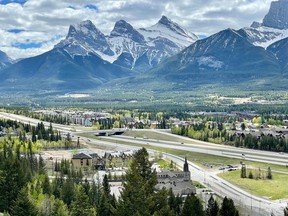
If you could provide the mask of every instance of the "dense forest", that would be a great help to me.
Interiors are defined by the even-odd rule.
[[[186,197],[175,196],[172,192],[164,189],[156,192],[155,187],[157,180],[155,171],[151,169],[151,164],[147,150],[143,148],[135,153],[135,156],[126,174],[121,195],[117,198],[111,193],[107,175],[104,176],[103,182],[95,181],[95,179],[83,179],[82,173],[70,166],[68,161],[61,162],[59,170],[55,168],[56,176],[52,178],[47,172],[43,158],[41,156],[34,154],[32,146],[23,142],[17,144],[9,139],[0,142],[0,211],[8,215],[28,215],[32,216],[41,215],[51,215],[92,216],[96,215],[105,216],[114,215],[118,216],[137,215],[160,215],[184,215],[182,216],[195,215],[199,216],[203,215],[239,215],[232,200],[225,197],[221,206],[211,197],[206,210],[204,209],[201,201],[196,195],[192,194]],[[21,147],[23,151],[20,152]]]

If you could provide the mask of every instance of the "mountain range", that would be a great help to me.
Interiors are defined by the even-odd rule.
[[[279,79],[287,79],[288,61],[288,0],[281,0],[271,3],[270,10],[261,23],[255,22],[250,26],[238,30],[226,29],[201,40],[196,35],[186,30],[176,23],[164,16],[156,24],[146,28],[135,29],[132,25],[123,20],[118,20],[109,35],[103,34],[91,21],[87,20],[75,25],[70,26],[67,36],[51,50],[38,56],[21,60],[15,64],[11,64],[11,60],[5,53],[0,53],[0,68],[1,84],[7,88],[32,90],[38,87],[46,89],[66,92],[99,88],[103,87],[112,89],[117,85],[117,90],[131,88],[129,89],[146,88],[150,90],[153,82],[153,90],[161,89],[167,85],[167,91],[183,89],[192,90],[194,86],[207,85],[236,85],[248,83],[255,83],[266,89],[272,89],[277,88],[273,81]]]
[[[26,89],[26,83],[33,79],[33,84],[39,85],[43,88],[62,90],[93,89],[106,82],[118,78],[126,77],[147,71],[167,58],[176,54],[192,43],[199,39],[197,36],[185,30],[177,24],[164,16],[158,21],[158,23],[146,29],[142,28],[137,30],[124,20],[117,21],[113,29],[109,35],[105,35],[89,20],[84,21],[76,25],[71,25],[66,38],[54,46],[52,50],[40,55],[22,60],[1,71],[2,82],[17,88],[21,85],[21,89]],[[28,84],[27,88],[35,88]]]

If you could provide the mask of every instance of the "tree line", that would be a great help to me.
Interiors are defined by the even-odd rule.
[[[259,137],[251,134],[236,134],[234,130],[228,131],[224,128],[222,123],[215,123],[211,124],[205,123],[198,123],[194,125],[184,126],[180,126],[171,128],[171,132],[178,135],[185,136],[195,139],[216,143],[230,145],[237,147],[244,147],[252,149],[281,152],[288,152],[288,140],[283,136],[279,136],[277,137],[270,134],[266,135],[265,136],[262,132]]]

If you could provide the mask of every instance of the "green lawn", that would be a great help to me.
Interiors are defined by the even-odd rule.
[[[241,178],[240,177],[240,170],[237,171],[227,172],[219,174],[218,176],[241,188],[246,191],[255,195],[260,196],[265,198],[269,198],[273,200],[288,198],[288,175],[284,174],[275,173],[274,174],[272,169],[273,180],[258,180],[246,178],[245,179]]]

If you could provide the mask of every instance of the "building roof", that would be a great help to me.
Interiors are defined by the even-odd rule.
[[[196,193],[196,189],[194,185],[190,182],[167,182],[163,183],[159,183],[155,186],[157,190],[161,190],[162,188],[171,189],[175,195],[187,195],[192,193]]]
[[[92,157],[91,156],[84,153],[80,153],[80,154],[73,155],[72,159],[92,159]]]
[[[93,158],[98,158],[99,157],[97,153],[91,153],[93,154],[88,154]]]

